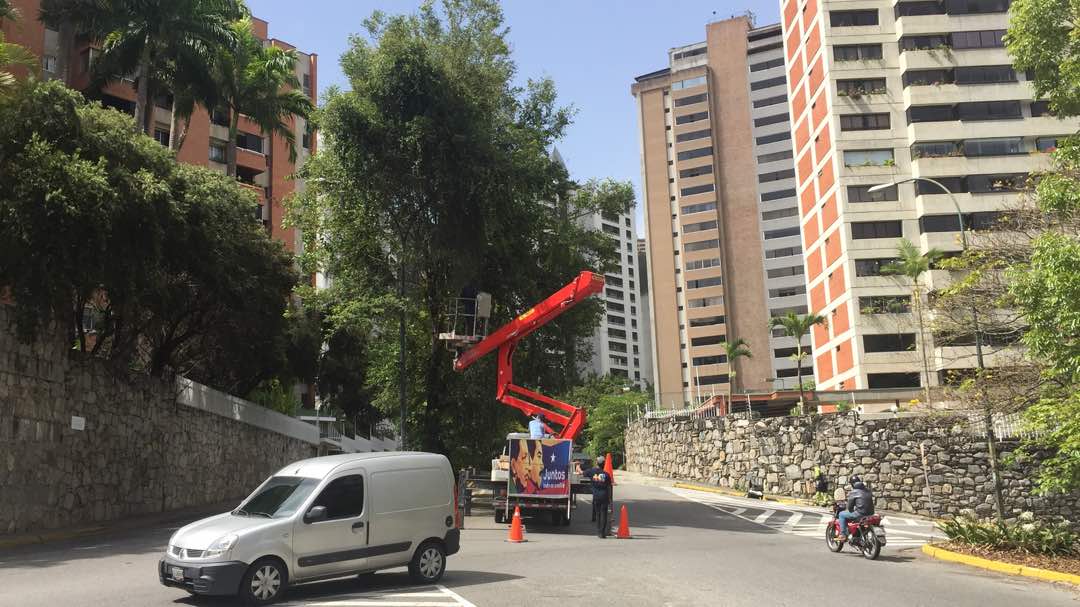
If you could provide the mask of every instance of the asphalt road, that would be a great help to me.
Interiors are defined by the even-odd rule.
[[[928,559],[918,551],[916,540],[886,547],[878,561],[869,562],[853,551],[832,555],[806,525],[817,524],[811,510],[789,525],[798,507],[784,508],[681,493],[670,488],[622,482],[616,489],[616,497],[629,508],[633,540],[600,539],[590,532],[588,501],[579,502],[576,521],[569,527],[551,527],[527,520],[527,544],[507,544],[505,526],[496,526],[488,516],[471,516],[463,533],[461,553],[450,558],[448,570],[440,586],[411,587],[403,570],[381,573],[365,584],[353,579],[296,587],[284,605],[296,606],[376,607],[566,605],[613,606],[617,605],[806,606],[856,602],[876,607],[937,605],[959,607],[1080,605],[1078,594],[1071,588],[984,572]],[[54,544],[0,551],[0,607],[74,606],[143,607],[198,605],[212,607],[239,604],[233,600],[193,599],[181,591],[158,585],[155,565],[172,531],[180,522]],[[890,529],[910,525],[909,537],[918,540],[917,526],[895,520]]]

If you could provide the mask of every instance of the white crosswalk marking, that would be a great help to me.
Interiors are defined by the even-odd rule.
[[[392,588],[358,593],[312,602],[303,603],[303,607],[476,607],[475,605],[451,590],[441,585],[413,589],[405,588]]]
[[[680,488],[668,488],[672,493],[744,520],[761,525],[782,533],[819,540],[823,540],[826,526],[832,523],[832,514],[816,507],[793,505],[784,505],[774,502],[763,502],[751,499]],[[931,522],[917,520],[905,517],[887,516],[881,520],[886,530],[888,547],[903,548],[920,546],[932,538],[941,538],[940,534]]]

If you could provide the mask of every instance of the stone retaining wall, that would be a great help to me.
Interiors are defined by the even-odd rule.
[[[971,435],[965,420],[938,416],[861,420],[851,413],[838,415],[772,418],[749,421],[744,416],[697,420],[641,420],[630,425],[626,433],[627,469],[645,474],[745,490],[749,477],[762,484],[766,493],[806,498],[814,495],[814,468],[820,466],[834,492],[854,473],[870,484],[882,509],[933,516],[971,508],[984,517],[993,514],[992,484],[985,440]],[[1014,514],[1025,511],[1075,520],[1080,512],[1080,495],[1042,497],[1031,495],[1030,466],[1015,465],[1002,470],[1007,510]],[[1016,444],[1005,440],[998,445],[1004,454],[1015,448]]]
[[[291,461],[315,455],[316,445],[310,441],[269,430],[177,402],[177,385],[147,378],[123,379],[100,362],[70,351],[71,344],[54,335],[26,345],[14,338],[8,323],[9,307],[0,304],[0,535],[42,530],[215,503],[244,496],[273,471]],[[85,421],[84,430],[73,429],[73,415]]]

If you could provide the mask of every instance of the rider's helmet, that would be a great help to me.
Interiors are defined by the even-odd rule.
[[[862,483],[862,479],[857,475],[853,475],[850,479],[850,483],[853,487],[857,484],[861,484]]]
[[[605,462],[605,458],[602,454],[596,457],[596,462],[598,466],[602,466]]]

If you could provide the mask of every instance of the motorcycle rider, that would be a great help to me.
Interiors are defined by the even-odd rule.
[[[847,541],[848,523],[874,514],[874,502],[872,494],[858,476],[853,476],[850,480],[853,489],[847,496],[847,510],[838,514],[840,530],[838,541],[842,542]]]

